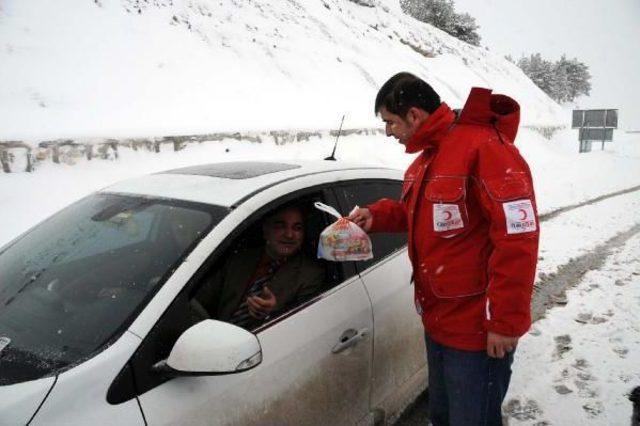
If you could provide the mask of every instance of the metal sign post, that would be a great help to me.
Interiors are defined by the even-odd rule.
[[[572,113],[572,128],[579,128],[579,153],[590,152],[592,141],[600,141],[602,144],[602,150],[604,150],[605,142],[609,141],[613,141],[613,130],[617,128],[618,116],[618,109],[599,109],[597,110],[574,110]]]

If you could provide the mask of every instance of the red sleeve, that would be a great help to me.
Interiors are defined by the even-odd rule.
[[[532,179],[529,169],[515,147],[511,145],[492,146],[485,154],[491,157],[490,167],[480,167],[475,186],[484,212],[490,223],[490,238],[493,246],[488,265],[489,284],[487,296],[487,319],[485,325],[487,330],[506,336],[520,336],[527,332],[531,324],[531,299],[538,255],[539,225]]]
[[[407,232],[407,217],[405,204],[403,202],[384,198],[366,207],[372,212],[373,220],[370,232]]]

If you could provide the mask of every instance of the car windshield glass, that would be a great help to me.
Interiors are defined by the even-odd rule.
[[[166,279],[192,249],[227,213],[227,208],[170,200],[162,200],[111,194],[94,194],[75,203],[45,221],[0,251],[0,378],[0,385],[36,379],[87,359],[122,333]]]

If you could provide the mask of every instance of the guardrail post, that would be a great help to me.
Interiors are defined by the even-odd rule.
[[[32,149],[28,147],[26,155],[27,157],[27,161],[26,172],[32,172],[33,170],[33,158]]]
[[[11,173],[11,170],[9,160],[8,152],[4,149],[0,149],[0,163],[2,164],[2,168],[5,173]]]
[[[59,148],[57,144],[54,144],[52,147],[52,159],[54,163],[58,164],[60,163],[59,152]]]

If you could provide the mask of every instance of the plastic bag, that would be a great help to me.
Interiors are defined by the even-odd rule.
[[[336,217],[338,220],[324,229],[320,236],[317,255],[320,258],[333,261],[352,261],[369,260],[373,257],[371,240],[364,230],[357,225],[341,215],[332,207],[316,201],[315,207]]]

